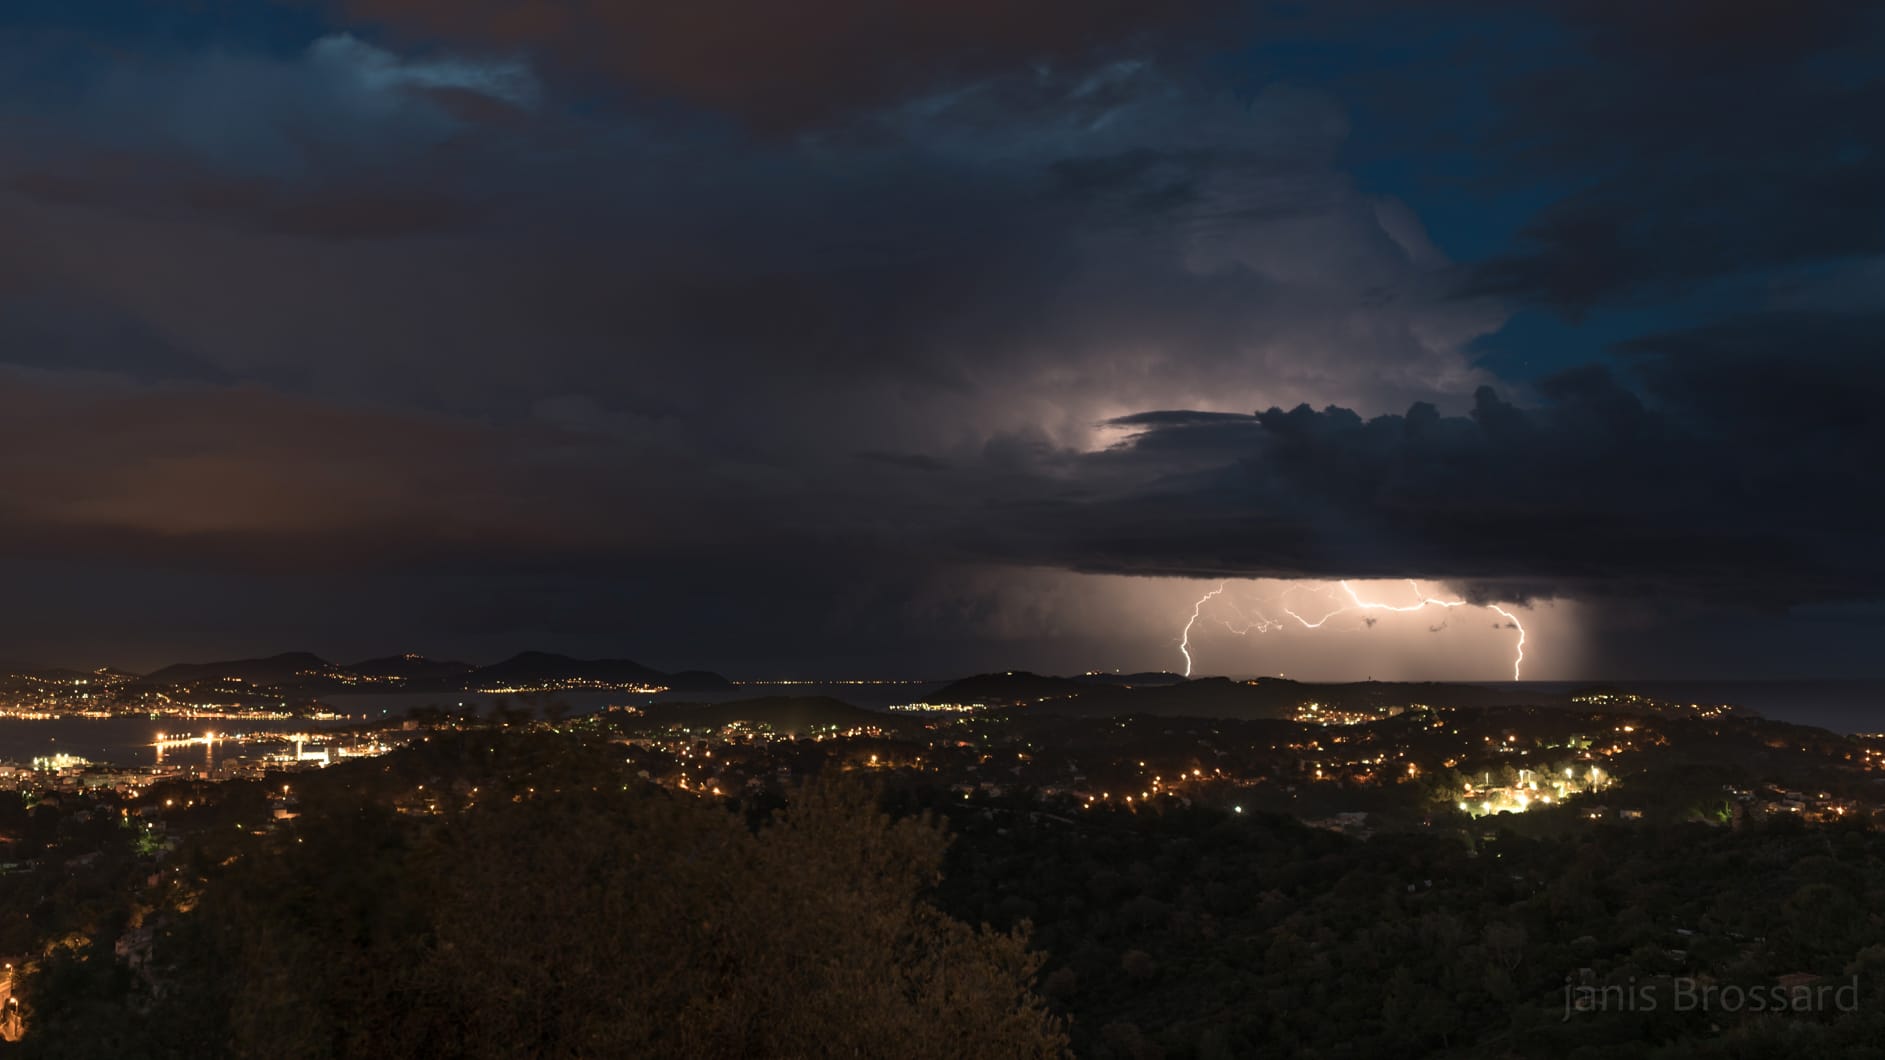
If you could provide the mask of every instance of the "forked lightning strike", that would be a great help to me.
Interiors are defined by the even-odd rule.
[[[1363,599],[1346,579],[1338,583],[1351,602],[1338,606],[1315,620],[1310,620],[1289,606],[1287,597],[1290,590],[1285,591],[1281,609],[1305,629],[1320,629],[1331,619],[1342,614],[1360,611],[1414,612],[1432,606],[1448,609],[1475,606],[1464,600],[1447,600],[1427,595],[1415,580],[1407,581],[1418,601],[1404,606]],[[1525,657],[1526,631],[1516,615],[1498,603],[1483,606],[1502,617],[1517,634],[1513,667],[1513,680],[1520,680]],[[1189,638],[1208,601],[1223,594],[1227,586],[1221,585],[1199,598],[1184,629],[1179,648],[1185,659],[1185,677],[1192,676],[1193,661],[1189,648]],[[1225,626],[1235,632],[1244,634],[1253,630],[1263,632],[1281,623],[1260,615],[1259,620],[1252,623],[1232,601],[1232,607],[1245,622],[1241,628],[1227,620]]]
[[[1189,638],[1193,627],[1199,618],[1204,604],[1209,600],[1225,592],[1225,586],[1220,584],[1218,588],[1207,593],[1197,601],[1190,619],[1185,625],[1179,648],[1185,659],[1184,676],[1188,678],[1192,673],[1193,661],[1189,651]]]

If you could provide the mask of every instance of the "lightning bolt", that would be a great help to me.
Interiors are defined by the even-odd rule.
[[[1184,628],[1180,643],[1180,650],[1185,660],[1184,676],[1188,678],[1192,675],[1193,661],[1189,649],[1189,638],[1195,623],[1199,620],[1203,608],[1206,602],[1222,594],[1225,590],[1225,585],[1221,584],[1215,589],[1206,593],[1195,602],[1193,611]]]
[[[1230,631],[1239,635],[1246,635],[1253,631],[1260,633],[1283,626],[1280,621],[1271,619],[1260,611],[1255,612],[1257,618],[1253,619],[1233,600],[1227,598],[1222,602],[1235,614],[1235,621],[1228,619],[1222,620],[1223,625]]]
[[[1414,605],[1397,606],[1374,602],[1363,601],[1346,580],[1339,583],[1354,604],[1360,610],[1385,610],[1404,613],[1419,610],[1427,606],[1437,606],[1449,609],[1470,605],[1464,600],[1444,600],[1428,596],[1413,579],[1409,579],[1408,583],[1420,601]],[[1521,680],[1526,634],[1522,625],[1510,611],[1501,606],[1494,604],[1486,607],[1502,616],[1518,634],[1513,665],[1513,680]]]
[[[1295,587],[1285,590],[1281,605],[1284,612],[1306,629],[1321,629],[1330,620],[1345,613],[1375,611],[1410,613],[1434,606],[1449,610],[1473,605],[1464,600],[1448,600],[1428,595],[1414,579],[1407,581],[1416,598],[1414,603],[1402,605],[1363,599],[1346,579],[1337,583],[1350,602],[1338,606],[1312,621],[1289,605],[1288,595]],[[1513,664],[1513,680],[1521,680],[1527,634],[1517,616],[1503,606],[1490,604],[1485,607],[1498,614],[1518,633]],[[1192,660],[1189,650],[1189,636],[1206,603],[1224,592],[1226,587],[1221,583],[1217,588],[1201,597],[1194,605],[1192,616],[1186,625],[1180,647],[1186,659],[1185,677],[1191,676]],[[1280,624],[1262,616],[1254,624],[1230,601],[1231,606],[1245,623],[1242,629],[1226,620],[1226,627],[1241,634],[1254,629],[1260,633]]]
[[[1518,633],[1513,670],[1513,677],[1515,681],[1520,679],[1520,673],[1525,656],[1526,634],[1523,626],[1514,615],[1499,605],[1489,605],[1489,608],[1507,619],[1509,623]]]
[[[1349,607],[1339,607],[1326,613],[1323,617],[1312,622],[1305,618],[1288,605],[1288,594],[1297,587],[1291,586],[1283,592],[1283,610],[1305,628],[1310,629],[1320,629],[1330,619],[1349,610]]]

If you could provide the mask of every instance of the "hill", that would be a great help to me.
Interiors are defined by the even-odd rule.
[[[711,692],[716,693],[730,691],[736,687],[734,683],[717,673],[703,670],[687,670],[666,675],[665,683],[671,691],[696,694]]]
[[[314,654],[305,652],[289,652],[266,657],[203,663],[186,663],[172,664],[144,676],[145,681],[152,684],[173,685],[223,681],[282,687],[296,687],[323,680],[341,671],[340,667]]]
[[[472,690],[500,687],[528,687],[563,681],[585,681],[603,684],[667,684],[667,674],[633,661],[617,659],[582,660],[558,654],[526,650],[499,663],[475,669],[465,676],[465,687]]]
[[[1026,671],[1009,671],[976,675],[954,681],[931,694],[930,698],[940,702],[1019,705],[1080,694],[1095,686],[1072,678],[1041,675]]]
[[[399,655],[374,658],[349,665],[344,669],[356,675],[385,680],[435,680],[462,676],[476,669],[473,664],[449,660],[434,660],[415,653],[404,653]]]
[[[1091,672],[1080,675],[1074,680],[1087,684],[1134,687],[1145,686],[1164,686],[1180,684],[1188,680],[1183,675],[1166,671],[1152,671],[1127,674],[1100,672]]]

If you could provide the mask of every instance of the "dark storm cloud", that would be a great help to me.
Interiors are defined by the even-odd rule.
[[[1746,74],[1745,64],[1796,58],[1842,42],[1863,31],[1870,19],[1863,5],[1824,0],[1675,0],[1648,6],[1626,0],[1576,0],[1553,7],[1570,26],[1587,36],[1593,51],[1606,57],[1665,64],[1684,71],[1735,68]]]
[[[602,514],[619,507],[565,454],[580,450],[582,441],[540,426],[506,430],[467,420],[329,403],[247,386],[133,385],[110,376],[14,371],[0,377],[0,509],[7,514],[0,532],[13,546],[76,556],[105,547],[110,554],[251,563],[284,569],[370,564],[411,558],[429,548],[480,553],[582,551],[605,539],[620,545],[635,534],[596,532]]]
[[[1885,215],[1878,190],[1885,185],[1885,159],[1861,150],[1846,153],[1829,143],[1792,155],[1756,160],[1727,157],[1717,163],[1653,176],[1642,173],[1606,181],[1551,205],[1525,228],[1525,251],[1482,264],[1467,289],[1472,295],[1503,294],[1536,299],[1576,314],[1608,301],[1640,305],[1644,299],[1680,294],[1681,285],[1762,269],[1885,251]],[[1869,99],[1846,108],[1849,121],[1885,109],[1885,91],[1874,90]]]
[[[1636,338],[1621,345],[1621,352],[1656,399],[1694,422],[1723,425],[1759,444],[1803,434],[1823,439],[1827,452],[1800,472],[1852,473],[1847,483],[1858,483],[1863,467],[1853,462],[1872,452],[1862,444],[1843,449],[1834,442],[1861,439],[1877,426],[1885,393],[1885,360],[1878,355],[1885,344],[1885,311],[1813,314],[1777,311]]]
[[[537,103],[539,90],[529,70],[516,62],[405,59],[341,33],[321,38],[292,58],[223,53],[123,57],[97,70],[76,96],[37,106],[0,98],[0,113],[20,132],[0,149],[0,181],[17,196],[50,206],[113,212],[126,218],[199,222],[294,236],[340,239],[399,237],[464,230],[485,214],[490,192],[476,177],[500,153],[521,150],[515,120]],[[25,46],[0,39],[0,55],[18,55]]]
[[[1872,80],[1850,65],[1864,26],[1820,5],[1795,23],[1677,4],[1691,19],[1616,3],[1562,7],[1345,5],[1253,20],[1207,5],[673,5],[357,0],[347,20],[265,42],[188,37],[56,70],[58,91],[0,93],[0,319],[0,543],[19,562],[49,558],[128,586],[157,614],[177,585],[152,571],[194,571],[278,650],[292,622],[260,623],[259,577],[372,655],[419,626],[497,655],[532,637],[595,653],[653,651],[672,664],[871,656],[1015,633],[1054,609],[986,602],[1037,597],[1092,611],[1102,598],[1043,584],[1003,598],[1004,565],[1193,574],[1449,576],[1503,597],[1638,590],[1772,603],[1863,595],[1878,583],[1849,545],[1876,525],[1842,482],[1878,453],[1862,426],[1879,385],[1847,371],[1876,337],[1877,248]],[[1473,363],[1473,347],[1507,320],[1506,298],[1575,310],[1649,301],[1754,271],[1743,319],[1656,317],[1636,340],[1578,355],[1611,364],[1528,387]],[[1489,261],[1455,263],[1390,177],[1354,166],[1367,116],[1389,106],[1407,143],[1471,141],[1470,189],[1514,188],[1539,216]],[[1242,49],[1257,28],[1314,42],[1289,77],[1254,57],[1237,78],[1192,60],[1199,48]],[[1399,76],[1351,79],[1338,53],[1350,38],[1403,55]],[[1509,55],[1449,43],[1460,22],[1520,26]],[[29,45],[0,34],[0,69],[32,68]],[[1356,411],[1241,413],[1307,403]]]
[[[1885,457],[1878,410],[1885,407],[1885,372],[1871,356],[1885,319],[1852,319],[1827,328],[1793,319],[1764,317],[1634,341],[1624,355],[1641,393],[1597,365],[1545,380],[1537,407],[1519,408],[1482,388],[1468,417],[1445,417],[1424,403],[1403,414],[1364,419],[1343,408],[1273,410],[1240,419],[1174,414],[1140,415],[1121,423],[1139,433],[1114,450],[1081,458],[1084,470],[1058,472],[1056,482],[1114,482],[1105,498],[1018,503],[1004,514],[1033,531],[1044,552],[1092,571],[1218,576],[1421,577],[1476,583],[1491,597],[1632,595],[1776,606],[1885,596],[1885,506],[1869,485]],[[1016,547],[996,531],[993,548]]]
[[[132,315],[102,307],[89,300],[71,297],[69,292],[37,290],[19,284],[4,301],[6,311],[0,318],[0,350],[6,351],[3,359],[17,365],[51,371],[103,373],[147,384],[175,378],[229,385],[237,381],[221,367],[165,339]]]
[[[613,79],[653,96],[713,108],[764,128],[787,129],[899,100],[945,83],[958,83],[1043,61],[1081,64],[1125,46],[1142,55],[1181,31],[1196,31],[1205,16],[1232,6],[1220,0],[1149,4],[1131,0],[1053,0],[1023,4],[994,0],[828,0],[794,4],[737,0],[684,4],[613,3],[602,0],[342,0],[342,10],[397,30],[475,47],[542,54],[570,68]]]
[[[1876,73],[1883,16],[1877,7],[1829,0],[1801,3],[1687,1],[1665,5],[1601,1],[1546,9],[1558,17],[1569,44],[1552,59],[1496,77],[1493,100],[1500,114],[1487,147],[1509,159],[1508,179],[1521,173],[1564,189],[1525,225],[1517,248],[1476,266],[1466,290],[1534,300],[1575,314],[1610,303],[1633,304],[1690,295],[1699,283],[1808,262],[1885,251],[1885,165],[1876,136],[1876,115],[1885,111],[1885,82]]]
[[[529,71],[442,56],[414,61],[338,37],[291,57],[160,67],[80,100],[62,123],[100,143],[59,144],[12,162],[16,243],[0,252],[63,302],[99,301],[232,377],[504,418],[554,416],[622,441],[625,462],[712,459],[721,454],[818,479],[859,451],[916,452],[944,461],[1001,433],[1035,433],[1060,444],[1133,407],[1195,402],[1227,367],[1251,380],[1238,401],[1306,399],[1330,385],[1386,405],[1471,389],[1462,344],[1498,323],[1495,309],[1446,301],[1433,250],[1389,201],[1361,194],[1332,164],[1345,130],[1337,107],[1313,93],[1277,91],[1244,102],[1189,85],[1141,62],[1071,76],[1033,70],[873,113],[844,130],[788,144],[680,137],[630,121],[541,114],[521,128],[471,128],[410,87],[448,80],[528,100]],[[225,100],[219,135],[207,136],[187,102],[206,95]],[[135,95],[156,117],[125,131],[103,120]]]
[[[318,187],[296,186],[262,179],[230,177],[210,170],[183,166],[164,156],[121,155],[68,158],[58,170],[27,170],[8,182],[21,195],[50,205],[116,209],[131,215],[172,216],[206,215],[221,224],[239,225],[264,232],[329,239],[386,238],[455,231],[469,226],[482,212],[479,206],[439,191],[366,186],[330,181]]]

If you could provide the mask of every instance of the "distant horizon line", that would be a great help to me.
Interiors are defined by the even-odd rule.
[[[1306,685],[1402,684],[1444,684],[1498,687],[1539,687],[1588,684],[1841,684],[1885,682],[1885,672],[1867,676],[1788,675],[1784,676],[1588,676],[1513,680],[1464,677],[1365,677],[1343,678],[1294,677],[1281,673],[1232,673],[1184,675],[1174,670],[1090,670],[1059,672],[1044,669],[1006,668],[970,669],[949,677],[867,676],[848,677],[777,675],[735,677],[713,666],[693,666],[671,669],[626,655],[585,656],[537,648],[523,648],[486,663],[406,651],[368,656],[353,662],[338,662],[317,652],[295,649],[256,655],[234,655],[201,661],[175,660],[144,670],[111,665],[79,666],[44,663],[0,662],[0,672],[23,675],[55,671],[78,673],[113,672],[143,678],[175,666],[210,666],[263,661],[302,654],[341,669],[394,659],[462,665],[473,669],[488,668],[526,655],[541,655],[585,663],[607,662],[630,663],[665,674],[711,672],[736,685],[909,685],[942,684],[970,677],[1021,674],[1072,680],[1088,677],[1161,676],[1181,683],[1220,679],[1238,681],[1277,680]]]

